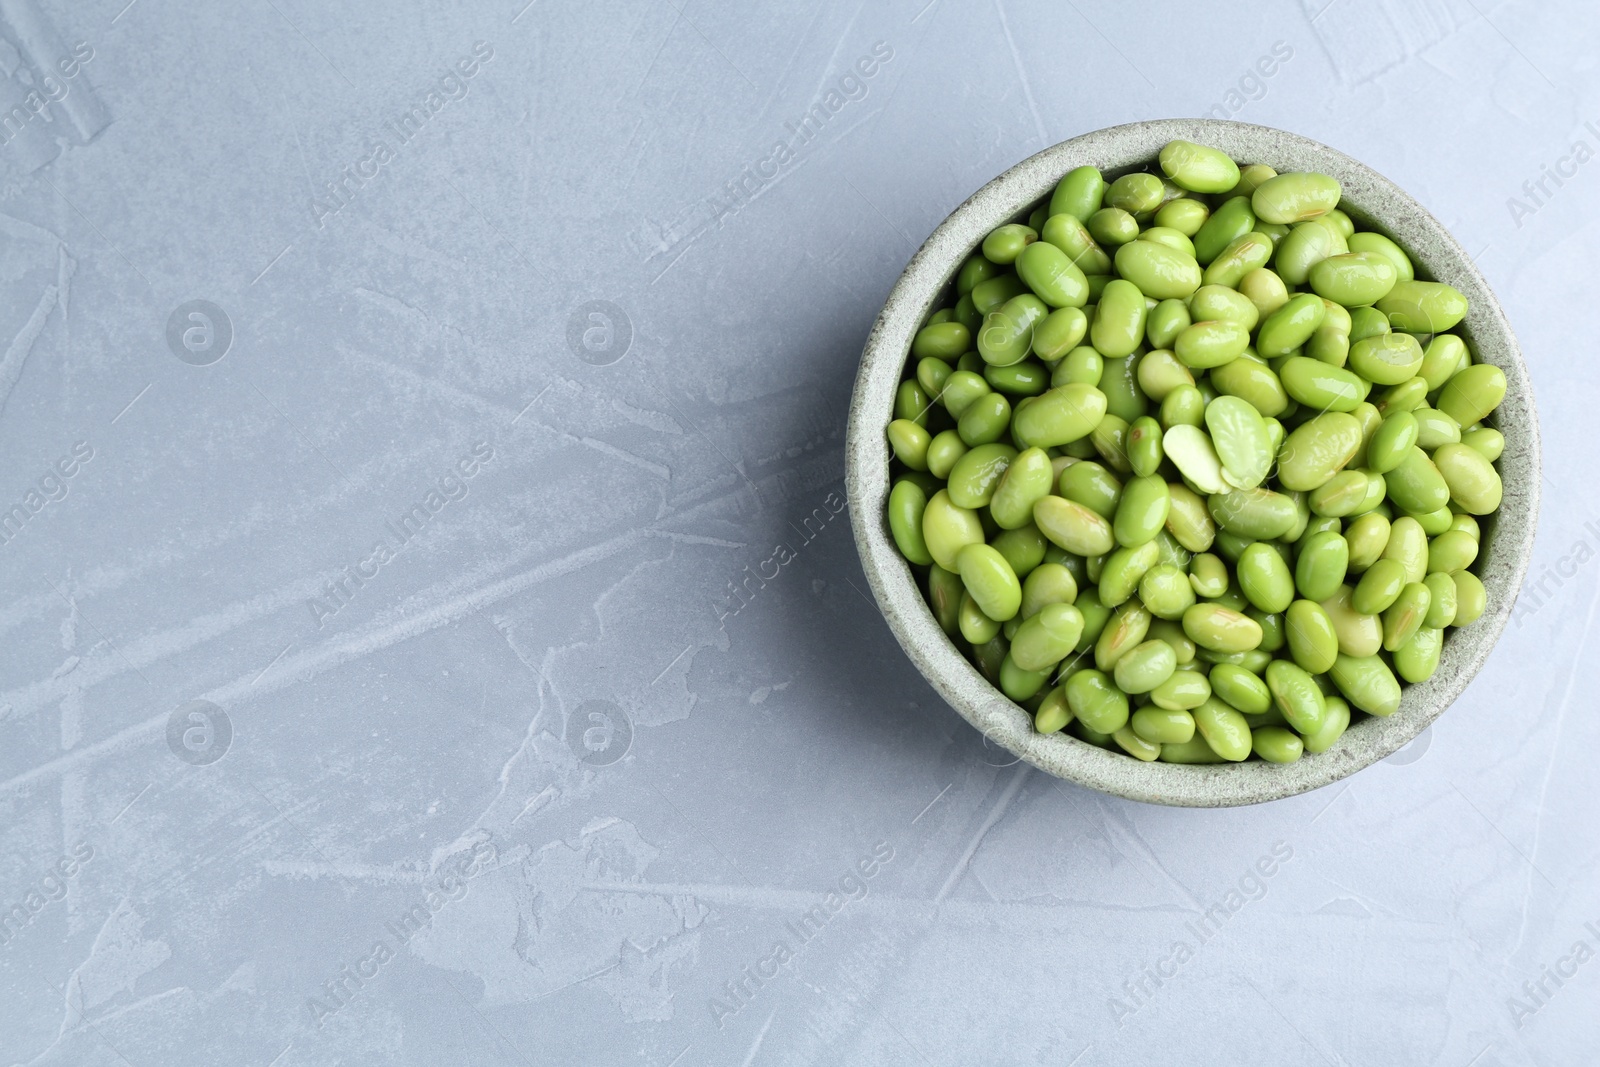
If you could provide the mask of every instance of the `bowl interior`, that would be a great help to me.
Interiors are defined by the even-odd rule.
[[[908,264],[868,337],[853,394],[846,450],[847,486],[856,541],[874,595],[902,648],[953,708],[997,744],[1048,773],[1109,793],[1148,802],[1190,806],[1233,806],[1277,799],[1324,786],[1383,758],[1409,742],[1453,702],[1487,658],[1509,616],[1531,556],[1540,485],[1539,435],[1531,388],[1517,343],[1503,311],[1470,257],[1439,222],[1404,191],[1363,164],[1310,139],[1276,129],[1222,120],[1184,119],[1143,122],[1101,130],[1067,141],[1031,156],[980,189],[938,227]],[[995,226],[1025,217],[1069,169],[1091,163],[1110,176],[1154,167],[1159,148],[1176,137],[1212,145],[1242,163],[1266,163],[1280,172],[1315,170],[1333,175],[1343,185],[1343,208],[1358,222],[1393,239],[1411,255],[1419,277],[1448,282],[1465,293],[1471,307],[1459,330],[1477,360],[1499,366],[1507,377],[1507,394],[1492,422],[1506,436],[1506,450],[1497,464],[1505,486],[1501,509],[1485,524],[1476,571],[1486,587],[1485,615],[1469,627],[1447,631],[1439,668],[1429,681],[1405,687],[1400,708],[1389,718],[1368,717],[1353,725],[1332,749],[1285,766],[1251,762],[1219,765],[1147,764],[1063,734],[1038,735],[1027,713],[989,684],[940,629],[911,569],[893,543],[885,520],[890,458],[884,433],[913,336],[933,311],[948,304],[958,266]]]

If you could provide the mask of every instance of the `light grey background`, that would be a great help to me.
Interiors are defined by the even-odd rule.
[[[25,510],[0,548],[0,924],[0,1062],[67,1065],[552,1064],[1572,1064],[1592,1061],[1600,1026],[1596,693],[1583,679],[1600,582],[1594,452],[1600,30],[1591,4],[1424,0],[1217,4],[920,0],[789,5],[550,0],[463,4],[3,0],[0,57],[11,108],[61,55],[89,46],[60,98],[0,150],[0,508]],[[841,495],[844,404],[871,318],[919,240],[975,187],[1038,148],[1106,124],[1208,111],[1312,135],[1372,165],[1420,198],[1473,251],[1517,326],[1539,396],[1549,483],[1530,591],[1487,668],[1439,725],[1390,761],[1312,796],[1231,812],[1169,810],[1110,800],[1008,763],[919,680],[865,596]],[[420,503],[420,532],[373,572],[373,548]],[[838,107],[810,138],[791,131],[817,102]],[[426,115],[404,144],[391,124],[415,105]],[[802,941],[794,924],[820,904],[821,930]],[[206,319],[168,318],[194,299],[216,306]]]

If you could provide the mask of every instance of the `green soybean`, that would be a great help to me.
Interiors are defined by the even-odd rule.
[[[1289,725],[1301,734],[1315,733],[1320,727],[1325,713],[1325,704],[1323,694],[1309,673],[1298,665],[1288,660],[1276,659],[1268,666],[1265,677],[1275,705]]]
[[[1466,316],[1467,300],[1461,292],[1448,284],[1413,279],[1397,282],[1385,297],[1375,302],[1375,307],[1387,317],[1393,329],[1423,335],[1442,333],[1455,327]]]
[[[1106,413],[1106,395],[1096,388],[1082,383],[1070,383],[1053,387],[1030,402],[1025,410],[1014,412],[1012,432],[1025,447],[1049,448],[1064,445],[1088,436],[1102,421]]]
[[[1167,522],[1171,498],[1167,483],[1159,476],[1152,474],[1133,478],[1123,488],[1113,521],[1113,530],[1117,544],[1125,546],[1139,546],[1152,541]]]
[[[1248,758],[1252,750],[1251,730],[1242,713],[1222,701],[1213,698],[1207,700],[1193,710],[1192,715],[1198,732],[1210,749],[1223,759],[1232,762],[1239,762]]]
[[[933,561],[922,533],[922,524],[928,498],[922,488],[907,480],[899,480],[890,492],[887,510],[890,529],[897,546],[908,561],[920,565],[930,565]]]
[[[976,509],[988,506],[1004,474],[1018,454],[1017,450],[1006,444],[994,442],[975,446],[963,454],[956,462],[950,473],[947,491],[952,502],[961,508]]]
[[[1239,183],[1240,167],[1225,153],[1210,147],[1183,140],[1173,140],[1163,147],[1158,158],[1163,173],[1181,188],[1193,192],[1212,194],[1227,192]]]
[[[1090,328],[1091,343],[1106,358],[1120,358],[1133,354],[1143,336],[1147,311],[1144,295],[1132,282],[1119,278],[1108,283],[1098,302],[1096,314]]]
[[[1415,684],[1425,681],[1433,675],[1437,669],[1442,650],[1443,634],[1441,629],[1424,627],[1418,630],[1408,642],[1393,652],[1394,669],[1404,681]]]
[[[1055,496],[1046,496],[1034,505],[1033,518],[1035,523],[1048,540],[1069,552],[1088,557],[1104,555],[1112,551],[1116,544],[1111,524],[1103,517],[1083,505]]]
[[[1303,741],[1297,734],[1280,727],[1261,727],[1252,731],[1253,752],[1266,762],[1285,764],[1299,761],[1303,752]]]
[[[1135,240],[1122,245],[1115,253],[1114,264],[1118,273],[1136,286],[1145,295],[1156,300],[1187,298],[1200,287],[1202,270],[1192,254],[1151,241]],[[1050,246],[1046,246],[1065,260],[1064,255]]]
[[[1408,583],[1402,590],[1398,598],[1383,613],[1383,646],[1386,651],[1394,652],[1406,645],[1424,625],[1431,602],[1432,595],[1429,587],[1422,583]]]
[[[1136,547],[1118,548],[1106,556],[1097,579],[1100,598],[1107,606],[1116,607],[1127,601],[1137,589],[1142,578],[1159,561],[1159,548],[1152,542],[1147,542]]]
[[[1434,465],[1447,485],[1451,499],[1470,515],[1488,515],[1497,510],[1502,499],[1502,483],[1490,460],[1466,444],[1451,443],[1440,446],[1433,454]]]
[[[1017,614],[1021,601],[1021,586],[1014,570],[998,550],[989,544],[975,543],[964,546],[957,555],[957,570],[974,601],[987,617],[1003,623]]]
[[[1028,245],[1017,259],[1015,268],[1019,277],[1047,304],[1054,308],[1082,308],[1088,301],[1088,283],[1083,271],[1059,248],[1049,242],[1039,242]]]
[[[1248,196],[1228,200],[1215,210],[1193,236],[1196,260],[1203,265],[1207,265],[1217,258],[1232,242],[1250,232],[1256,224],[1256,218]]]
[[[1194,238],[1210,216],[1209,208],[1199,200],[1185,198],[1169,201],[1156,211],[1154,220],[1157,225],[1175,230],[1190,238]]]
[[[1456,622],[1457,608],[1457,586],[1453,575],[1438,573],[1427,575],[1423,583],[1430,592],[1430,600],[1423,626],[1432,629],[1441,629]]]
[[[1358,251],[1331,256],[1316,263],[1309,271],[1308,280],[1313,290],[1319,295],[1347,307],[1372,305],[1388,295],[1400,278],[1391,259],[1379,253]]]
[[[1301,735],[1305,753],[1317,754],[1328,751],[1346,731],[1350,723],[1351,713],[1349,705],[1343,698],[1328,695],[1325,699],[1325,713],[1317,730]]]
[[[1313,417],[1288,435],[1279,451],[1278,462],[1278,479],[1286,489],[1308,491],[1316,489],[1329,480],[1353,458],[1362,443],[1362,424],[1353,416],[1345,412],[1331,411]]]
[[[1309,599],[1303,599],[1292,602],[1285,614],[1287,642],[1293,661],[1312,675],[1323,674],[1332,667],[1338,652],[1338,637],[1331,618],[1321,604]]]
[[[1085,619],[1077,607],[1067,603],[1052,603],[1045,606],[1036,614],[1023,620],[1012,640],[1010,652],[1013,661],[1021,668],[1032,671],[1049,669],[1072,653],[1083,632]]]
[[[1377,655],[1356,657],[1341,653],[1329,674],[1339,691],[1352,707],[1379,716],[1388,716],[1398,709],[1401,697],[1401,687],[1387,664]]]
[[[1003,469],[993,488],[989,504],[991,516],[1002,529],[1013,530],[1031,523],[1034,504],[1049,494],[1054,480],[1050,457],[1042,448],[1032,447],[1014,455]],[[957,500],[965,506],[973,507],[982,506]]]
[[[1235,239],[1214,259],[1206,266],[1202,274],[1202,284],[1237,288],[1243,277],[1253,270],[1265,266],[1270,260],[1273,249],[1273,241],[1267,235],[1250,231]]]
[[[1133,695],[1150,692],[1169,679],[1176,670],[1176,655],[1171,646],[1161,640],[1145,640],[1119,657],[1113,671],[1114,682],[1123,692]],[[1175,741],[1187,740],[1187,737],[1169,739]],[[1168,738],[1148,738],[1152,740],[1164,741]]]
[[[999,227],[987,235],[982,245],[982,251],[985,258],[996,264],[1011,264],[1031,244],[1037,241],[1037,233],[1030,227],[1021,224],[1011,223]]]
[[[1273,260],[1276,272],[1286,285],[1299,287],[1308,284],[1310,272],[1315,265],[1328,258],[1348,251],[1345,241],[1337,231],[1319,221],[1295,225],[1276,247]]]
[[[1394,266],[1398,280],[1412,280],[1414,276],[1413,264],[1405,252],[1387,236],[1371,231],[1348,234],[1347,241],[1350,252],[1370,253],[1383,256]]]
[[[1282,173],[1261,184],[1252,194],[1252,206],[1258,218],[1271,223],[1291,224],[1322,216],[1337,207],[1341,194],[1341,188],[1338,181],[1326,175],[1312,172]]]

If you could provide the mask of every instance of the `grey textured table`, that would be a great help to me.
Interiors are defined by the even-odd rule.
[[[1163,5],[934,0],[786,5],[549,0],[434,6],[292,0],[2,0],[0,508],[0,1062],[73,1065],[548,1064],[1591,1064],[1600,1030],[1596,692],[1584,682],[1600,585],[1594,451],[1600,29],[1591,4],[1431,0]],[[1475,253],[1519,329],[1539,394],[1550,474],[1533,583],[1489,666],[1438,726],[1388,762],[1325,791],[1249,810],[1181,812],[1110,800],[1014,765],[945,708],[907,663],[864,594],[840,481],[844,401],[874,312],[920,239],[968,193],[1019,158],[1076,133],[1137,118],[1204,113],[1288,127],[1362,158],[1421,198]]]

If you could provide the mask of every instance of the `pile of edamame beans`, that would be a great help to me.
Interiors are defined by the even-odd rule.
[[[935,312],[915,336],[888,430],[894,469],[887,518],[896,545],[922,578],[937,622],[994,685],[1030,712],[1040,733],[1062,732],[1148,762],[1292,761],[1332,748],[1356,716],[1393,714],[1404,687],[1436,672],[1447,627],[1472,624],[1485,610],[1485,588],[1470,569],[1479,552],[1480,521],[1500,506],[1502,434],[1485,422],[1506,394],[1504,373],[1474,360],[1455,328],[1467,312],[1465,295],[1448,284],[1418,278],[1406,252],[1380,233],[1355,227],[1334,177],[1240,165],[1216,149],[1176,140],[1161,149],[1158,172],[1127,173],[1108,183],[1095,167],[1072,169],[1026,223],[1000,225],[958,269],[954,305]]]

